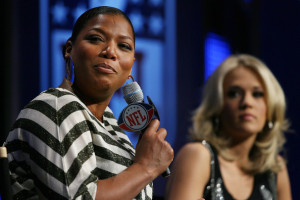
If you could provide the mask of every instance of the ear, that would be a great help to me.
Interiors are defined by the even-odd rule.
[[[72,46],[72,42],[69,40],[68,40],[65,46],[66,49],[65,54],[65,58],[66,58],[71,56]]]

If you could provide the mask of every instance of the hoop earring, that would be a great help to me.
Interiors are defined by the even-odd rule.
[[[135,81],[132,75],[129,75],[127,79],[132,79],[133,83]]]
[[[73,62],[71,57],[69,57],[66,61],[66,76],[65,78],[71,82],[73,83],[74,81],[74,67]]]

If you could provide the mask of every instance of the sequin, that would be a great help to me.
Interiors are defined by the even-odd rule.
[[[222,179],[220,178],[218,178],[216,183],[215,192],[216,196],[216,200],[224,200],[224,197],[222,187]]]
[[[273,200],[271,192],[264,186],[266,185],[261,185],[260,188],[260,193],[261,193],[264,200]]]

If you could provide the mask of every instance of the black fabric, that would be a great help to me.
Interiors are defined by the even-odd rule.
[[[272,191],[269,182],[271,174],[271,173],[272,172],[268,171],[267,172],[260,174],[255,175],[254,178],[254,184],[252,192],[250,196],[247,200],[265,200],[260,191],[260,187],[263,186],[269,191]],[[212,150],[213,155],[210,157],[214,158],[214,167],[215,171],[214,172],[215,176],[214,178],[215,182],[218,178],[221,178],[222,182],[223,182],[221,188],[222,188],[224,200],[235,200],[232,196],[227,190],[223,180],[217,156],[218,155],[216,150],[213,146],[209,144]],[[205,200],[212,200],[212,196],[211,191],[214,188],[211,188],[211,178],[213,178],[214,177],[210,177],[210,179],[206,185],[204,192],[204,196]],[[273,197],[277,195],[272,194]]]

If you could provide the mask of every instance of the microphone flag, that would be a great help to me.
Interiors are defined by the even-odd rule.
[[[118,119],[118,126],[124,130],[132,132],[137,132],[141,131],[146,128],[151,121],[152,118],[154,114],[154,108],[152,105],[145,103],[141,102],[138,102],[130,104],[128,106],[123,109]]]

